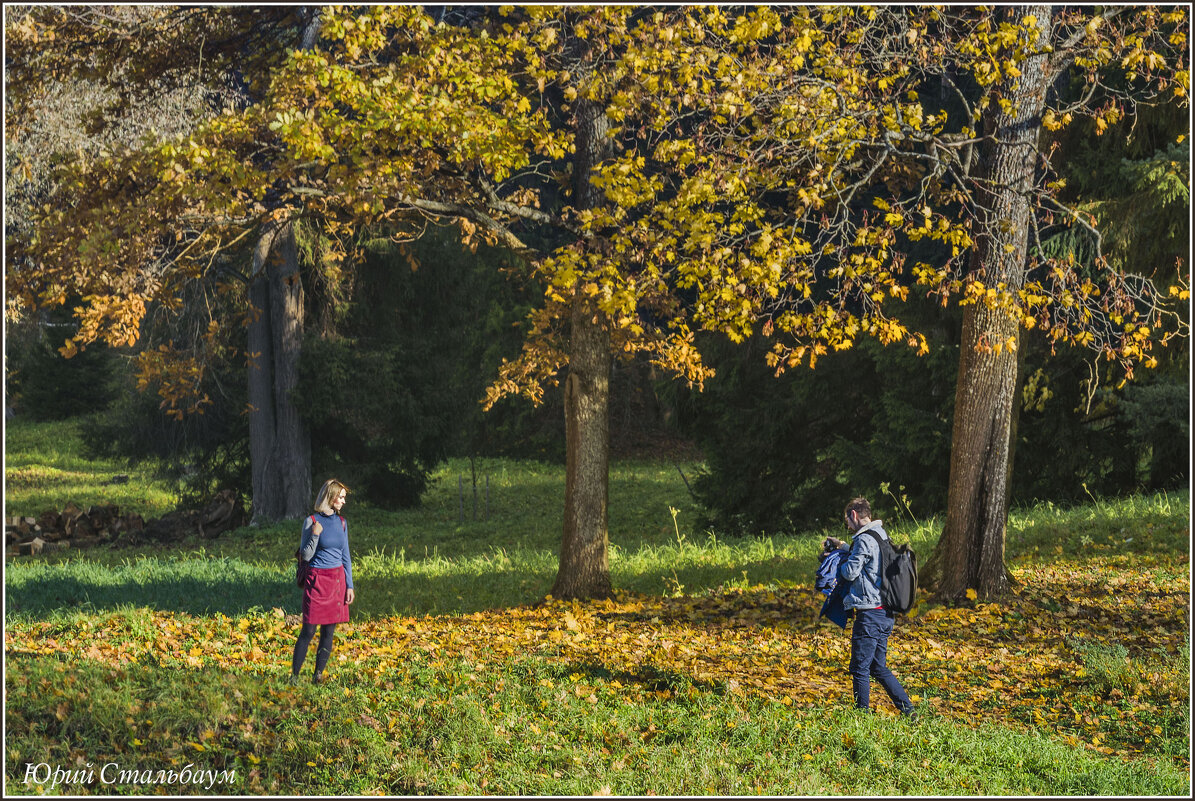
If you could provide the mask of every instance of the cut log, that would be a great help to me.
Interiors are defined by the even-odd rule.
[[[204,509],[200,517],[199,528],[200,534],[206,538],[213,538],[224,532],[243,525],[246,516],[238,496],[232,489],[226,489],[218,493],[213,502]]]
[[[45,546],[45,541],[40,538],[34,538],[33,540],[21,543],[18,547],[18,552],[22,555],[33,555],[41,553]]]
[[[103,505],[93,505],[89,507],[86,514],[96,531],[106,528],[117,516],[118,509],[115,505],[109,504]]]
[[[96,526],[88,515],[84,514],[78,516],[74,521],[72,536],[76,538],[85,538],[93,536],[100,530],[100,527]]]

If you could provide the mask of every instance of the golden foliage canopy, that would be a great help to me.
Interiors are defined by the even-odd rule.
[[[926,337],[900,323],[892,303],[920,291],[953,302],[995,305],[1052,340],[1090,347],[1125,365],[1151,364],[1150,347],[1182,327],[1164,314],[1166,295],[1148,281],[1115,272],[1101,260],[1089,269],[1031,254],[1024,284],[1013,289],[973,272],[963,255],[985,231],[984,188],[972,170],[986,110],[1005,106],[1026,59],[1045,50],[1054,75],[1069,71],[1084,90],[1050,97],[1040,125],[1051,131],[1089,117],[1099,133],[1143,102],[1188,102],[1188,16],[1186,8],[1069,8],[1054,14],[1042,45],[1034,17],[1002,22],[988,9],[956,7],[516,7],[474,14],[461,25],[445,25],[415,6],[323,7],[317,47],[277,50],[255,77],[262,90],[246,108],[228,108],[191,135],[67,167],[58,204],[45,207],[34,238],[16,247],[35,267],[10,274],[10,290],[30,305],[62,303],[71,292],[84,297],[76,343],[134,343],[147,305],[177,297],[179,284],[203,274],[217,255],[272,218],[312,217],[333,237],[379,222],[454,217],[469,233],[522,250],[546,289],[521,357],[505,365],[487,400],[521,391],[536,400],[567,359],[563,338],[574,298],[592,299],[620,354],[646,353],[654,363],[699,384],[709,373],[694,343],[696,331],[717,331],[739,341],[758,329],[773,339],[770,363],[782,372],[868,335],[925,350]],[[613,153],[588,176],[605,201],[585,209],[575,199],[576,110],[584,102],[604,108]],[[1045,151],[1031,191],[1037,223],[1087,224],[1056,201],[1058,185]],[[23,41],[56,44],[54,22],[22,29]],[[1186,282],[1171,291],[1186,298]]]

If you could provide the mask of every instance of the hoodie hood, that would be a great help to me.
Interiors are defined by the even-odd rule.
[[[876,530],[884,539],[888,539],[887,533],[882,527],[882,520],[873,520],[868,523],[860,527],[851,537],[856,537],[868,530]]]

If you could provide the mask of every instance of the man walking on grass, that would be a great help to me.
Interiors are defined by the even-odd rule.
[[[839,578],[851,583],[843,599],[844,608],[854,614],[851,644],[850,670],[856,709],[870,712],[870,679],[875,676],[901,714],[915,717],[913,705],[900,682],[886,664],[888,641],[894,627],[895,611],[883,609],[880,598],[881,555],[879,546],[870,532],[887,541],[888,535],[882,527],[882,521],[871,519],[871,509],[867,500],[860,497],[847,504],[844,515],[846,527],[853,537],[848,555],[839,568]]]

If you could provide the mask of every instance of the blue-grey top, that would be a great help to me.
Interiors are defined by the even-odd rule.
[[[323,569],[344,566],[347,588],[353,588],[351,559],[347,534],[347,523],[341,515],[324,515],[317,513],[305,518],[300,545],[302,559],[308,561],[310,567]],[[319,523],[322,530],[317,536],[314,532],[313,520]]]

